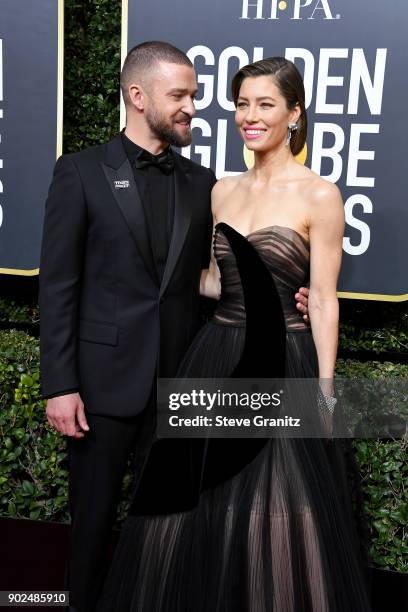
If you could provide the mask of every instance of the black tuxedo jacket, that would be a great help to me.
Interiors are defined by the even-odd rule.
[[[157,283],[143,209],[131,167],[119,136],[107,144],[90,148],[81,152],[62,156],[57,162],[46,205],[40,268],[41,356],[42,391],[45,396],[71,389],[78,388],[88,413],[123,417],[138,414],[145,406],[157,374],[164,377],[173,377],[183,355],[197,330],[200,269],[208,260],[211,246],[210,193],[216,179],[213,172],[175,153],[175,212],[173,232],[166,266],[161,284]]]

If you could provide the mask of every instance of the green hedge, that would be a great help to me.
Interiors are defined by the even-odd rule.
[[[388,351],[400,353],[408,353],[408,303],[397,303],[355,302],[351,300],[341,300],[341,318],[339,344],[340,348],[357,351],[373,351],[378,353]]]
[[[39,376],[39,349],[38,340],[29,336],[24,331],[0,331],[0,430],[3,442],[0,454],[0,515],[57,521],[68,521],[67,486],[67,456],[65,439],[50,428],[47,422],[44,409],[45,402],[40,399]],[[370,557],[376,566],[403,572],[407,571],[408,548],[406,539],[408,491],[408,474],[407,441],[358,440],[354,442],[363,485],[364,499],[364,518],[369,526],[371,537]],[[364,363],[339,360],[337,372],[340,377],[359,377],[366,376],[374,378],[393,375],[408,378],[408,366],[374,362]],[[125,477],[117,523],[118,527],[126,514],[131,484],[131,474],[129,470]]]
[[[364,518],[367,522],[371,538],[369,555],[374,565],[384,569],[392,569],[404,573],[408,571],[408,438],[401,440],[378,440],[370,439],[353,441],[362,481]],[[395,377],[408,378],[408,366],[386,362],[360,362],[352,360],[337,360],[336,375],[343,378],[364,378],[377,379]]]
[[[67,518],[66,490],[67,477],[66,454],[60,439],[45,423],[44,402],[40,399],[39,376],[39,348],[38,341],[21,331],[0,332],[0,386],[2,390],[0,398],[0,425],[2,440],[0,455],[0,513],[15,517],[27,517],[33,519],[62,520]]]
[[[64,99],[64,152],[72,152],[110,140],[119,131],[119,85],[121,34],[121,0],[89,0],[85,3],[73,0],[65,0],[65,36]]]
[[[23,303],[20,303],[14,300],[0,297],[0,322],[17,323],[39,323],[39,306],[29,306]]]
[[[68,478],[66,439],[50,427],[45,414],[45,403],[40,396],[39,351],[39,341],[21,331],[0,331],[0,436],[1,440],[0,455],[0,515],[13,517],[65,522],[69,521],[67,484]],[[122,520],[126,513],[131,482],[131,474],[128,470],[124,480],[122,496],[118,512],[118,522]]]

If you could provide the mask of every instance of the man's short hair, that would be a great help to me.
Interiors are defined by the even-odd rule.
[[[126,105],[130,102],[128,91],[129,86],[137,78],[143,78],[143,74],[151,74],[155,64],[161,61],[194,67],[192,63],[186,54],[182,51],[169,43],[160,41],[147,41],[135,46],[128,52],[122,69],[120,83],[123,97]]]

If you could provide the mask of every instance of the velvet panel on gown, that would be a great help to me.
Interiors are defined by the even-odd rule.
[[[153,442],[142,474],[138,477],[129,517],[124,524],[113,562],[98,606],[97,611],[170,612],[367,612],[371,609],[367,592],[367,573],[362,543],[351,501],[351,488],[357,478],[350,441],[319,438],[271,438],[262,439],[161,440]],[[271,226],[244,236],[225,223],[216,225],[214,251],[221,274],[221,298],[214,316],[199,332],[180,366],[179,376],[194,378],[252,377],[261,378],[315,378],[318,374],[317,357],[312,335],[295,306],[294,293],[308,282],[310,249],[307,241],[292,228]]]

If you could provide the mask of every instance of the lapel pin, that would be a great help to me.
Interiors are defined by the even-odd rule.
[[[124,189],[129,187],[129,180],[117,180],[119,181],[114,181],[114,185],[115,189]]]

